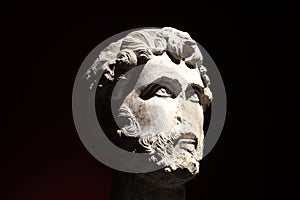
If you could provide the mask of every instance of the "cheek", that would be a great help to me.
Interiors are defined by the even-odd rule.
[[[194,103],[189,101],[185,101],[182,105],[181,114],[180,112],[181,120],[181,125],[180,130],[185,133],[191,132],[197,135],[199,139],[203,137],[203,124],[204,118],[202,106],[197,103]]]
[[[192,131],[197,133],[198,137],[202,137],[203,119],[203,111],[202,107],[198,104],[187,101],[181,101],[177,99],[156,97],[146,100],[141,99],[137,95],[133,95],[128,98],[123,105],[126,105],[131,111],[140,129],[138,134],[140,137],[152,135],[163,132],[168,135],[171,131],[180,130],[184,132],[185,131],[180,129],[192,130]]]
[[[191,116],[194,116],[191,118],[191,122],[196,129],[196,131],[198,135],[198,137],[202,138],[203,137],[204,137],[203,131],[203,127],[204,119],[203,110],[202,106],[198,105],[197,104],[191,112]]]
[[[177,104],[176,100],[169,98],[164,98],[154,97],[146,101],[136,97],[136,101],[131,101],[130,106],[132,112],[140,126],[142,135],[150,135],[148,134],[154,135],[160,132],[169,132],[174,125],[176,125],[175,118],[176,113],[177,109]]]
[[[203,111],[203,107],[199,105],[197,105],[192,114],[194,117],[195,115],[196,123],[198,124],[198,128],[201,129],[203,128],[204,118]]]

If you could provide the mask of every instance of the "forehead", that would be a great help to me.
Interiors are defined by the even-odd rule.
[[[180,84],[181,86],[186,87],[191,84],[200,86],[200,87],[204,88],[204,85],[201,79],[199,69],[195,68],[196,69],[191,69],[187,67],[184,61],[181,61],[180,64],[176,64],[170,59],[166,53],[162,55],[156,56],[147,62],[141,72],[137,82],[136,87],[141,87],[146,86],[154,82],[159,79],[163,78],[167,78],[164,80],[177,80]]]

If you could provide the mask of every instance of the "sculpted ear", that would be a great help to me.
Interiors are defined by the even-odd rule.
[[[209,88],[210,84],[210,80],[207,74],[206,75],[207,69],[202,65],[200,65],[200,69],[198,70],[200,70],[201,78],[203,82],[205,87],[204,89],[204,93],[202,101],[203,109],[205,111],[207,107],[211,104],[213,98],[211,90]]]
[[[132,137],[136,137],[139,135],[140,131],[140,126],[134,115],[132,113],[130,109],[126,106],[121,106],[120,110],[119,108],[118,119],[118,123],[121,129],[116,132],[121,136],[121,134],[124,134],[125,136]]]

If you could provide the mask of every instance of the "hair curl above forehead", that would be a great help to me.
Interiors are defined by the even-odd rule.
[[[200,72],[200,75],[205,87],[204,92],[205,97],[204,104],[209,105],[212,99],[212,95],[209,88],[210,80],[206,73],[207,72],[206,68],[202,65],[203,59],[201,52],[196,43],[187,32],[180,31],[174,28],[169,27],[165,27],[160,29],[144,29],[131,32],[125,37],[117,41],[112,43],[107,47],[101,51],[99,55],[93,64],[84,75],[87,80],[91,82],[90,89],[98,82],[95,77],[100,70],[106,78],[104,79],[100,79],[99,84],[105,87],[109,84],[117,81],[124,74],[131,69],[141,64],[145,64],[149,60],[156,55],[160,55],[166,52],[175,64],[181,60],[183,60],[190,69],[198,68]]]

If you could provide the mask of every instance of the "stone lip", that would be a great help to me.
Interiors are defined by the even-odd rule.
[[[176,139],[175,144],[175,145],[179,143],[183,143],[190,144],[194,145],[195,150],[196,149],[198,144],[198,139],[196,135],[192,133],[184,133],[186,134],[182,134]]]

